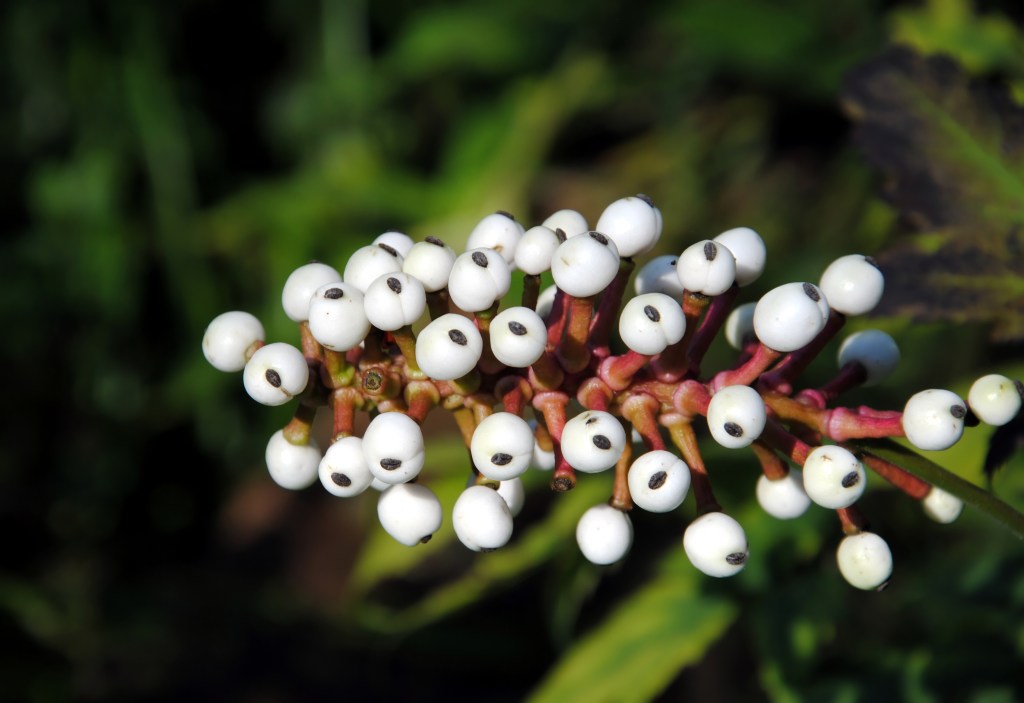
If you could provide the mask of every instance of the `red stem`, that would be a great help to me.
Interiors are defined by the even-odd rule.
[[[762,383],[767,387],[788,394],[792,392],[792,384],[807,367],[818,355],[825,346],[845,324],[846,316],[831,309],[826,325],[812,341],[800,349],[790,353],[769,373],[762,378]]]
[[[694,375],[698,375],[703,358],[731,311],[734,302],[739,292],[739,287],[734,283],[727,291],[713,298],[699,327],[693,336],[687,354],[690,372]]]
[[[763,344],[759,344],[753,356],[741,365],[735,369],[722,371],[715,375],[709,383],[709,388],[713,393],[725,387],[733,385],[751,385],[782,356],[782,353],[768,347]]]
[[[709,476],[703,462],[692,425],[688,422],[676,422],[668,427],[673,441],[679,450],[684,460],[689,466],[698,515],[722,510],[714,496]]]
[[[569,300],[569,321],[561,340],[556,350],[556,356],[563,369],[569,373],[576,373],[586,368],[590,360],[590,348],[586,345],[594,310],[594,296],[580,297],[567,296]]]

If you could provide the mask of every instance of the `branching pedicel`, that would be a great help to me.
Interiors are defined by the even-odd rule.
[[[246,390],[256,401],[273,406],[298,398],[295,416],[267,445],[266,459],[272,478],[284,488],[301,489],[319,480],[332,495],[346,497],[377,488],[379,522],[398,541],[409,546],[427,541],[441,525],[443,508],[431,489],[415,482],[425,460],[421,422],[435,406],[453,412],[472,460],[473,481],[452,508],[456,536],[471,550],[490,551],[507,543],[524,495],[519,477],[532,465],[551,471],[553,491],[573,489],[578,474],[615,470],[614,490],[608,504],[591,507],[580,519],[576,537],[585,558],[603,565],[623,558],[632,543],[631,508],[668,512],[679,507],[692,485],[698,516],[686,529],[682,544],[693,566],[713,577],[731,576],[744,569],[748,542],[741,525],[722,511],[698,446],[694,423],[705,417],[713,439],[728,449],[750,448],[763,469],[755,491],[762,508],[781,520],[800,516],[812,502],[836,511],[846,534],[837,551],[839,569],[849,583],[865,590],[885,586],[892,572],[892,556],[883,538],[868,531],[855,503],[867,486],[866,466],[921,503],[928,514],[942,523],[954,520],[963,507],[959,499],[850,441],[904,436],[919,449],[948,449],[971,423],[1005,424],[1019,412],[1024,385],[1001,376],[984,376],[973,385],[967,403],[948,390],[925,390],[911,397],[902,412],[830,405],[844,390],[881,381],[899,363],[898,347],[886,333],[872,330],[851,335],[839,349],[840,372],[821,388],[795,388],[800,374],[852,315],[868,313],[883,295],[883,277],[869,257],[843,256],[826,268],[819,285],[796,281],[771,290],[756,303],[732,308],[739,288],[756,280],[765,266],[765,244],[754,230],[738,228],[690,246],[678,257],[660,256],[641,269],[634,280],[638,295],[621,306],[635,256],[653,248],[661,233],[662,213],[643,195],[617,200],[606,209],[592,231],[579,213],[564,209],[527,231],[503,211],[484,218],[468,238],[469,250],[459,256],[436,237],[416,243],[401,233],[389,232],[351,256],[343,274],[314,262],[296,270],[284,284],[283,309],[301,327],[302,351],[283,343],[265,344],[262,324],[245,312],[226,312],[211,323],[202,342],[206,357],[218,370],[243,371]],[[722,330],[740,354],[734,367],[708,375],[701,362],[713,338]],[[333,442],[324,455],[309,434],[314,413],[325,404],[333,411]],[[498,303],[510,288],[512,266],[525,273],[522,305],[498,312]],[[358,411],[374,416],[362,439],[352,435]],[[615,328],[628,351],[612,355],[612,333]],[[540,292],[541,273],[551,270],[556,287]],[[432,320],[416,335],[412,328],[427,309]],[[632,436],[646,451],[634,459]],[[666,451],[666,436],[680,455]],[[573,414],[574,399],[585,409]]]

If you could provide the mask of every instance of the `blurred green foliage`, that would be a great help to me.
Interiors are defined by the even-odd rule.
[[[1012,3],[718,0],[627,2],[441,3],[265,0],[251,3],[12,0],[1,8],[1,161],[0,312],[9,341],[2,348],[9,396],[0,469],[0,520],[7,536],[0,576],[0,677],[11,700],[167,699],[294,700],[325,696],[383,700],[644,700],[652,697],[784,701],[1007,701],[1024,699],[1024,554],[1019,543],[970,510],[952,527],[930,524],[913,503],[875,481],[864,510],[894,549],[897,577],[884,594],[854,592],[841,581],[832,556],[839,525],[821,509],[789,524],[767,519],[752,500],[756,464],[704,442],[721,498],[751,536],[751,561],[741,577],[724,582],[698,577],[681,556],[678,539],[689,515],[634,515],[637,541],[625,563],[602,570],[583,562],[572,538],[576,517],[609,491],[608,477],[588,477],[568,496],[550,496],[537,476],[513,543],[493,555],[471,556],[447,532],[411,551],[393,543],[375,527],[373,496],[341,503],[316,490],[291,495],[271,485],[261,462],[265,438],[287,420],[287,410],[252,407],[237,381],[206,366],[198,344],[207,321],[224,309],[247,308],[264,320],[270,339],[296,339],[277,299],[289,270],[313,257],[341,266],[350,252],[390,227],[459,244],[480,217],[501,207],[531,224],[563,206],[596,218],[606,203],[627,193],[648,192],[665,213],[664,253],[742,223],[766,238],[771,264],[749,299],[782,281],[816,278],[832,257],[853,251],[876,254],[905,228],[897,210],[876,197],[880,178],[853,147],[838,101],[844,75],[895,41],[954,56],[978,80],[1005,84],[1019,96],[1024,79],[1020,7]],[[885,386],[853,395],[850,401],[899,408],[909,393],[940,383],[962,393],[983,369],[1024,376],[1020,346],[992,346],[983,322],[916,324],[896,317],[872,321],[897,335],[907,362]],[[449,506],[463,481],[466,456],[439,419],[427,476]],[[977,482],[989,430],[979,429],[936,461]],[[1024,506],[1024,470],[1019,455],[995,482],[1000,496]],[[729,353],[716,344],[710,363],[728,363]],[[829,374],[825,358],[809,372],[812,380]]]

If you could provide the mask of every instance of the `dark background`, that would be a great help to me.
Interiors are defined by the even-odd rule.
[[[1019,541],[971,509],[952,527],[931,524],[913,502],[874,480],[863,509],[894,550],[897,577],[883,594],[855,592],[838,575],[832,554],[841,534],[835,518],[818,509],[791,524],[772,523],[757,511],[751,459],[706,447],[717,488],[752,538],[752,562],[743,575],[723,583],[694,575],[677,544],[693,506],[674,516],[633,515],[637,542],[624,564],[600,570],[583,562],[572,540],[575,518],[607,495],[606,477],[586,477],[574,496],[552,498],[538,476],[512,545],[490,556],[471,556],[446,528],[430,545],[407,551],[376,528],[373,495],[341,502],[316,488],[293,494],[272,485],[262,464],[266,438],[288,419],[288,409],[258,407],[246,397],[238,378],[213,371],[199,352],[204,325],[224,309],[247,309],[262,318],[270,340],[298,341],[278,302],[290,270],[313,257],[341,267],[348,253],[390,227],[460,245],[476,221],[500,207],[530,226],[562,206],[578,209],[593,222],[611,200],[637,192],[649,193],[665,215],[661,254],[741,224],[759,230],[769,246],[769,268],[748,299],[786,280],[816,280],[831,258],[848,253],[878,254],[907,232],[907,222],[877,195],[883,180],[854,146],[840,103],[843,75],[896,41],[954,56],[976,79],[1024,92],[1020,11],[1014,3],[709,0],[646,3],[498,2],[178,2],[11,0],[0,11],[0,224],[0,308],[6,340],[0,352],[7,401],[0,466],[0,676],[5,700],[292,700],[329,697],[370,700],[520,700],[531,692],[583,700],[625,699],[1010,701],[1024,699],[1024,558]],[[984,371],[1023,375],[1020,346],[991,343],[983,322],[914,324],[894,315],[876,321],[900,340],[906,362],[891,381],[852,400],[898,410],[911,392],[937,385],[963,392]],[[448,506],[465,476],[464,453],[441,420],[426,473]],[[978,483],[989,430],[981,428],[936,461]],[[1000,496],[1024,506],[1020,457],[995,482]],[[827,378],[832,359],[822,359],[811,378]]]

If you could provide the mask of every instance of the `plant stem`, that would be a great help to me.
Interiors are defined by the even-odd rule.
[[[696,502],[697,514],[702,515],[709,512],[721,511],[721,507],[714,496],[709,476],[702,459],[694,430],[690,422],[675,422],[668,426],[671,438],[689,467]]]
[[[589,363],[591,355],[587,342],[591,322],[594,310],[594,296],[579,297],[567,296],[569,303],[569,321],[561,340],[556,350],[556,356],[563,369],[568,373],[576,373],[586,368]]]

